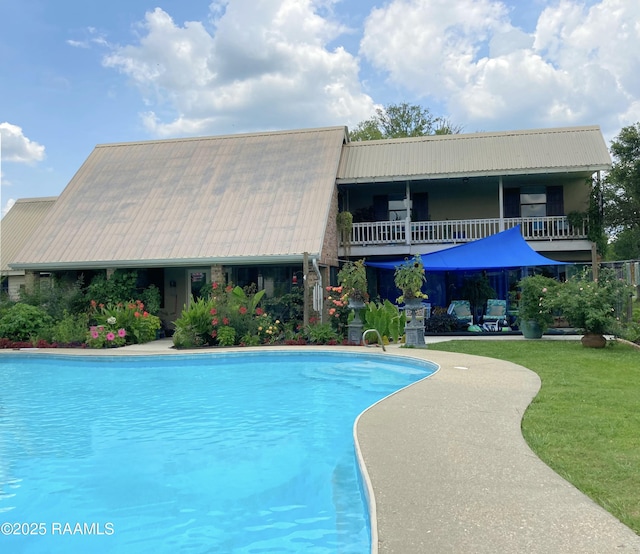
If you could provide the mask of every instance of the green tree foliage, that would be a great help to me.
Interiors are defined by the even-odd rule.
[[[615,162],[605,181],[604,197],[605,209],[605,225],[617,233],[623,243],[620,247],[614,246],[614,252],[622,248],[623,259],[640,258],[640,243],[636,240],[640,234],[640,122],[623,128],[612,142],[610,150]]]
[[[461,132],[462,127],[451,123],[448,118],[434,116],[429,109],[406,103],[388,105],[383,108],[378,108],[375,115],[370,118],[359,123],[350,133],[350,140],[355,141],[361,141],[424,136],[429,135],[456,134]]]

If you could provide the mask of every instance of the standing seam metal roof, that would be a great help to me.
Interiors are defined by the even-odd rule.
[[[0,222],[1,233],[0,244],[0,270],[4,273],[11,270],[8,265],[15,257],[18,252],[28,243],[30,238],[37,230],[56,200],[56,197],[45,197],[41,198],[34,198],[18,199]]]
[[[441,178],[463,176],[482,176],[607,170],[611,165],[611,160],[599,126],[580,127],[468,134],[438,135],[404,139],[352,142],[344,146],[337,177],[338,184],[379,181],[390,181],[421,178]]]
[[[346,127],[326,128],[201,138],[98,145],[62,193],[43,224],[42,230],[16,258],[14,266],[29,269],[53,267],[88,267],[174,265],[244,262],[269,258],[285,260],[302,258],[304,252],[314,255],[321,252],[341,149],[346,137]]]

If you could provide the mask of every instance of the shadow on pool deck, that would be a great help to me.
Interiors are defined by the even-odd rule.
[[[550,469],[529,449],[522,436],[520,427],[523,413],[541,386],[538,376],[530,370],[509,362],[474,356],[420,349],[388,347],[389,354],[427,359],[439,364],[440,370],[435,374],[381,401],[363,413],[357,421],[355,432],[374,494],[378,541],[373,546],[373,552],[407,554],[435,553],[478,554],[526,553],[565,554],[640,552],[640,537]],[[187,352],[173,350],[169,339],[108,351],[57,351],[66,354],[174,354]],[[340,352],[351,351],[383,354],[380,348],[339,347]],[[286,347],[282,350],[304,348],[319,350],[337,348],[311,347]],[[452,339],[427,337],[427,342]],[[523,340],[519,337],[504,337],[505,340]],[[212,352],[206,349],[187,353]]]

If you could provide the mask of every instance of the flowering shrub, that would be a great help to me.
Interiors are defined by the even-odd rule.
[[[617,278],[615,272],[608,268],[601,268],[598,281],[591,280],[589,270],[585,269],[582,273],[574,276],[559,286],[554,293],[545,300],[547,306],[560,311],[572,326],[587,332],[603,334],[608,333],[618,334],[620,327],[619,315],[630,297],[631,289],[624,281]]]
[[[264,294],[264,290],[254,294],[248,294],[241,287],[230,285],[224,287],[218,283],[213,283],[209,291],[200,298],[193,301],[189,307],[184,309],[180,318],[175,322],[174,345],[179,348],[186,348],[210,345],[229,346],[236,345],[253,345],[273,343],[281,337],[282,329],[279,319],[274,320],[258,305]]]
[[[338,335],[342,337],[346,336],[346,331],[351,310],[348,306],[348,295],[342,286],[335,287],[327,285],[326,290],[328,292],[327,301],[329,321]]]
[[[120,346],[127,344],[141,344],[154,340],[161,325],[160,319],[156,316],[148,313],[142,300],[130,301],[131,302],[103,305],[91,300],[91,307],[90,318],[95,324],[91,326],[87,338],[87,344],[92,347],[97,348]]]
[[[107,325],[99,325],[90,327],[87,339],[87,345],[92,348],[118,347],[126,345],[126,331],[123,327],[118,328],[116,325],[116,318],[110,317]]]
[[[520,289],[520,297],[518,303],[518,320],[521,324],[524,321],[535,321],[542,330],[546,330],[553,321],[552,308],[547,300],[552,292],[558,286],[558,282],[551,278],[540,275],[531,275],[523,278],[518,284]]]

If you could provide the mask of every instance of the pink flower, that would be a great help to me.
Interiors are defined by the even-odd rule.
[[[138,318],[142,315],[137,311],[134,313],[134,315],[137,319]]]
[[[226,317],[223,318],[223,323],[224,325],[228,325],[229,323],[229,319]]]
[[[111,332],[109,332],[108,334],[107,332],[106,339],[109,341],[113,341],[115,339],[115,335]]]
[[[239,313],[243,315],[246,314],[247,310],[248,309],[244,306],[240,306],[239,311]]]
[[[215,330],[214,329],[211,333],[211,337],[214,338],[217,336],[217,331]]]
[[[123,328],[122,328],[118,330],[118,336],[122,338],[126,336],[126,330]]]
[[[212,283],[212,289],[215,290],[219,287],[219,284],[217,282],[213,282],[215,283]]]
[[[147,318],[149,316],[148,312],[144,311],[146,312],[143,312],[143,317]]]
[[[210,311],[211,316],[212,315],[216,315],[217,314],[217,310],[216,308],[212,308]]]
[[[93,339],[97,339],[99,336],[99,335],[96,329],[94,327],[91,331],[91,336]]]
[[[264,312],[260,307],[256,308],[256,315],[260,316],[264,314]]]
[[[329,308],[329,314],[332,315],[336,312],[336,309],[335,308],[331,308],[330,310]]]
[[[217,326],[218,324],[218,319],[216,318],[214,318],[211,323],[213,326]]]

